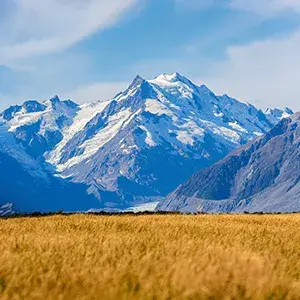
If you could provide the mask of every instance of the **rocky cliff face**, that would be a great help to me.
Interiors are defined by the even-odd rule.
[[[180,186],[172,193],[158,206],[157,210],[177,210],[194,212],[198,211],[215,212],[240,212],[247,211],[254,212],[258,211],[273,212],[291,212],[300,210],[300,112],[291,117],[284,119],[269,132],[246,145],[234,151],[221,161],[212,166],[193,175],[191,179]]]

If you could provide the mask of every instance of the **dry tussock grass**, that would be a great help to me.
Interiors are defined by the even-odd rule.
[[[55,216],[42,218],[0,219],[0,299],[179,299],[300,299],[300,215],[238,216],[183,216],[179,215],[157,216],[102,216],[75,215],[71,216]]]

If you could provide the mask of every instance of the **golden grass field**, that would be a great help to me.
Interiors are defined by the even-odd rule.
[[[196,216],[182,215],[106,216],[79,215],[36,218],[0,219],[0,299],[164,299],[300,299],[300,215],[200,215]]]

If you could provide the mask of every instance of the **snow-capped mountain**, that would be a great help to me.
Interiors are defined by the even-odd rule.
[[[57,175],[69,181],[86,185],[88,193],[97,197],[103,206],[125,208],[139,202],[154,201],[166,195],[198,170],[209,166],[221,159],[231,151],[270,130],[281,118],[278,113],[264,113],[248,103],[243,103],[226,95],[217,96],[204,85],[198,86],[179,73],[169,75],[163,74],[152,80],[146,80],[137,76],[126,90],[120,93],[110,100],[80,106],[70,101],[62,101],[57,97],[41,103],[34,101],[25,102],[23,106],[14,106],[5,111],[1,115],[8,129],[24,147],[28,154],[40,160],[46,160],[56,171]]]
[[[212,212],[241,212],[245,211],[252,212],[291,212],[300,210],[300,112],[288,118],[284,119],[269,132],[246,145],[234,151],[221,161],[210,167],[197,173],[189,180],[180,186],[163,201],[158,205],[157,210],[195,212],[199,211]]]
[[[71,125],[76,114],[79,109],[78,105],[71,101],[70,100],[62,101],[56,96],[55,97],[47,101],[40,103],[34,100],[27,101],[21,106],[13,106],[4,111],[0,116],[4,120],[5,120],[10,132],[13,132],[18,141],[24,146],[29,154],[35,157],[43,156],[44,153],[52,149],[63,139],[62,130]]]
[[[282,120],[282,119],[290,117],[293,113],[294,112],[290,109],[286,107],[287,108],[281,109],[276,108],[274,109],[268,108],[265,112],[265,114],[269,121],[273,124],[275,124]]]
[[[15,138],[13,132],[9,132],[9,126],[2,120],[0,123],[0,180],[1,184],[0,193],[0,215],[8,214],[17,209],[21,212],[25,212],[40,211],[44,212],[62,210],[70,211],[83,210],[91,208],[102,208],[98,200],[86,194],[85,186],[71,183],[59,178],[55,177],[48,166],[41,159],[37,159],[26,152],[26,148]]]

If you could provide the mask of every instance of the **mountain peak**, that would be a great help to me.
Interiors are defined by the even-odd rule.
[[[290,109],[286,107],[284,109],[270,108],[266,109],[265,114],[269,120],[270,122],[271,120],[274,124],[285,118],[287,118],[293,115],[293,111]]]
[[[46,108],[46,106],[42,104],[35,100],[27,100],[29,101],[25,101],[22,106],[24,110],[28,113],[39,112],[44,111]]]
[[[212,92],[213,91],[209,89],[205,84],[201,84],[198,89],[200,89],[198,90],[204,93],[215,94]],[[224,95],[224,96],[229,97],[228,95]]]
[[[139,75],[137,75],[133,80],[129,87],[129,89],[134,88],[132,87],[136,87],[140,85],[145,82],[145,79],[143,78]]]
[[[15,114],[21,111],[22,107],[18,105],[13,105],[15,106],[11,106],[5,110],[0,114],[1,118],[2,116],[4,120],[9,121],[13,118]]]
[[[289,107],[285,107],[284,109],[284,113],[285,112],[291,115],[294,114],[293,109],[292,111]]]
[[[64,100],[63,103],[67,105],[69,107],[73,109],[78,109],[79,105],[71,100],[69,98],[68,100]]]
[[[53,96],[55,97],[50,98],[50,102],[53,104],[59,103],[60,101],[60,97],[59,99],[58,95]]]
[[[79,105],[71,100],[70,99],[66,100],[62,100],[58,97],[60,96],[55,95],[55,96],[46,101],[42,102],[46,105],[52,107],[52,109],[58,109],[59,107],[66,106],[71,109],[73,110],[77,110],[79,107]]]
[[[285,107],[281,109],[277,108],[267,108],[265,112],[267,114],[283,113],[287,113],[291,115],[294,113],[290,108],[286,107]]]
[[[154,80],[161,81],[166,81],[172,83],[178,82],[179,81],[184,82],[188,81],[188,79],[177,72],[170,74],[163,73],[157,76]]]

